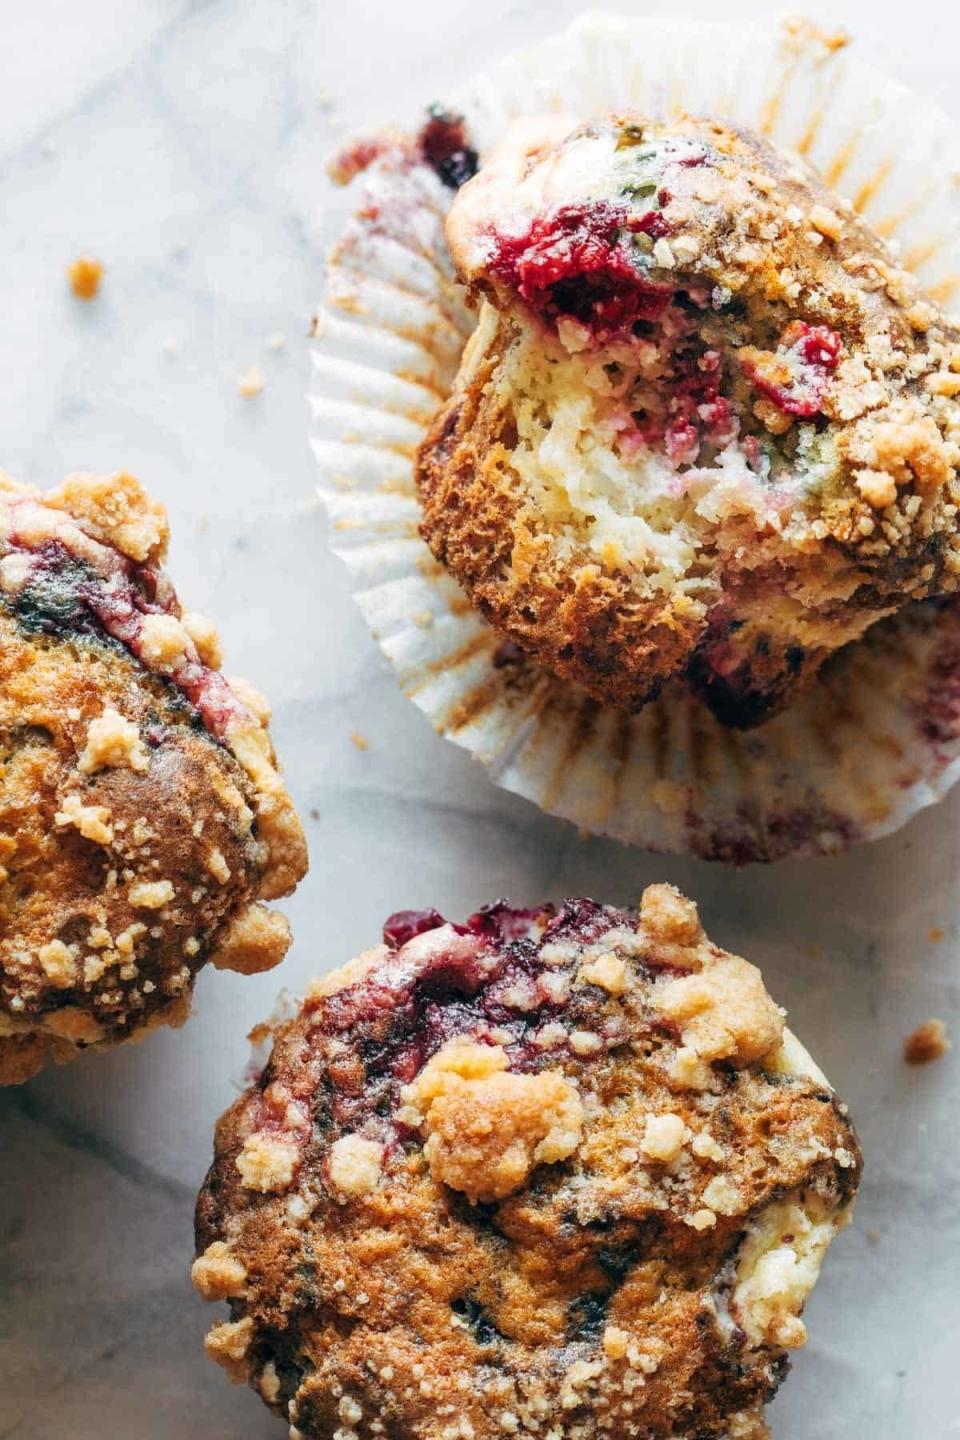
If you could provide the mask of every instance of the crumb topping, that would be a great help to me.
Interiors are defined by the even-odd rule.
[[[88,725],[85,746],[78,759],[77,768],[81,774],[91,775],[106,767],[126,767],[143,773],[149,766],[149,755],[136,725],[112,708],[108,708]]]
[[[581,1139],[584,1112],[575,1087],[559,1072],[546,1070],[533,1074],[507,1074],[509,1060],[502,1046],[479,1045],[455,1040],[447,1043],[427,1065],[415,1082],[403,1090],[404,1121],[423,1128],[428,1136],[423,1150],[433,1178],[465,1193],[473,1202],[501,1200],[521,1187],[538,1164],[554,1164],[571,1156]]]
[[[708,957],[705,967],[698,973],[665,981],[656,988],[653,1002],[663,1015],[680,1025],[683,1045],[701,1059],[709,1061],[726,1060],[738,1066],[758,1060],[778,1046],[783,1036],[784,1022],[782,1013],[767,994],[760,972],[748,962],[735,956]]]
[[[230,1248],[225,1242],[216,1241],[200,1256],[194,1261],[191,1272],[192,1282],[203,1298],[211,1301],[227,1299],[241,1294],[247,1277],[246,1269],[230,1252]]]
[[[286,1189],[292,1181],[299,1156],[298,1146],[267,1134],[256,1133],[248,1137],[235,1164],[245,1187],[262,1193],[274,1192]]]
[[[340,1137],[331,1148],[329,1163],[329,1177],[331,1185],[339,1195],[350,1198],[371,1193],[375,1189],[381,1177],[384,1149],[381,1143],[354,1134]]]

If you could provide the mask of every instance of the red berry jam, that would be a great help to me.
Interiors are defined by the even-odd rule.
[[[522,236],[496,235],[490,273],[550,322],[567,317],[588,328],[595,340],[602,341],[627,331],[638,320],[657,321],[670,301],[672,290],[647,280],[631,250],[630,233],[645,233],[656,239],[664,233],[662,215],[652,210],[641,216],[630,216],[625,207],[599,201],[597,204],[564,206],[547,219],[537,217]]]
[[[815,326],[799,320],[792,322],[783,333],[776,355],[791,372],[791,379],[784,384],[773,381],[756,365],[748,364],[744,367],[754,387],[784,413],[802,419],[809,419],[819,414],[830,378],[837,366],[842,348],[842,340],[839,333],[821,325]]]
[[[393,913],[383,924],[383,942],[396,951],[417,935],[436,929],[445,924],[443,916],[433,908],[422,910],[404,910]]]

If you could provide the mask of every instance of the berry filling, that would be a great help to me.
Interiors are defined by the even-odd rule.
[[[2,596],[25,627],[58,636],[82,636],[103,641],[105,637],[121,645],[148,669],[152,668],[144,657],[143,626],[147,615],[179,615],[176,595],[166,576],[154,567],[133,562],[83,533],[74,521],[62,525],[55,513],[24,500],[7,505],[0,550],[5,568]],[[235,726],[250,727],[252,718],[222,675],[203,664],[189,641],[181,659],[166,675],[195,709],[209,735],[225,746]],[[48,529],[50,537],[37,541],[38,530]],[[74,550],[70,536],[78,543]]]
[[[476,174],[479,162],[477,151],[469,145],[464,118],[435,105],[429,108],[427,120],[419,132],[417,143],[422,157],[434,170],[444,185],[456,190]]]
[[[743,369],[755,389],[786,415],[802,419],[811,419],[821,412],[824,395],[831,376],[836,369],[842,348],[842,340],[838,333],[823,325],[814,326],[796,319],[785,329],[776,351],[744,360]]]
[[[404,1139],[405,1131],[395,1114],[401,1103],[401,1093],[446,1041],[463,1036],[480,1044],[505,1045],[514,1072],[532,1072],[553,1064],[569,1042],[563,1035],[588,1028],[603,1049],[624,1042],[619,1024],[601,1013],[589,986],[573,984],[583,950],[612,931],[635,931],[635,916],[585,899],[568,900],[559,908],[519,909],[502,902],[482,908],[461,925],[448,923],[434,910],[396,912],[383,926],[389,952],[356,983],[334,993],[305,1001],[304,1013],[313,1017],[310,1050],[323,1070],[305,1066],[295,1097],[307,1104],[320,1087],[329,1097],[332,1117],[339,1128],[354,1131],[368,1121],[378,1121],[385,1140]],[[560,1026],[548,1049],[537,1042],[538,1031],[553,1021]],[[639,962],[664,973],[669,969],[659,959],[643,957]],[[269,1067],[260,1080],[266,1090],[272,1078]]]
[[[541,318],[553,325],[566,318],[586,328],[592,341],[599,343],[629,332],[637,321],[657,321],[671,299],[671,288],[651,282],[643,273],[632,237],[640,234],[656,240],[667,232],[662,215],[655,209],[632,215],[625,206],[599,202],[591,205],[566,205],[547,218],[536,217],[525,232],[517,236],[496,234],[488,267],[493,277],[525,301]]]

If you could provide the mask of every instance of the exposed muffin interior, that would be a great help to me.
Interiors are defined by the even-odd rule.
[[[180,1023],[187,1015],[194,976],[207,961],[245,971],[265,969],[280,961],[290,942],[286,921],[261,903],[291,892],[307,866],[302,830],[277,770],[266,728],[267,704],[252,687],[222,677],[217,632],[202,616],[183,612],[161,567],[167,540],[166,517],[130,476],[76,476],[47,496],[3,479],[0,499],[0,1084],[24,1080],[51,1058],[65,1061],[87,1046],[109,1046],[161,1023]]]
[[[960,337],[858,217],[808,170],[755,136],[707,121],[651,122],[629,114],[576,128],[564,117],[520,123],[456,197],[448,223],[449,245],[461,277],[484,304],[454,392],[422,448],[418,473],[425,537],[491,620],[519,644],[606,702],[637,709],[671,676],[684,676],[728,724],[757,724],[790,700],[830,653],[909,601],[953,591],[960,571],[956,516],[960,454]]]
[[[636,913],[581,900],[524,911],[499,902],[455,926],[433,911],[401,913],[386,923],[385,942],[314,986],[293,1018],[265,1032],[273,1050],[261,1074],[218,1123],[214,1161],[198,1199],[195,1285],[207,1299],[230,1301],[230,1317],[209,1332],[207,1350],[237,1380],[247,1380],[301,1437],[479,1440],[508,1432],[577,1440],[603,1435],[706,1440],[766,1435],[762,1408],[785,1374],[787,1352],[806,1339],[800,1313],[829,1241],[848,1219],[860,1169],[859,1148],[844,1107],[785,1025],[754,966],[708,941],[693,905],[668,886],[652,886]]]

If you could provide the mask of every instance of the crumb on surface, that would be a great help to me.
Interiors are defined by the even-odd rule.
[[[163,559],[169,536],[166,512],[163,506],[150,498],[137,478],[122,469],[106,476],[84,473],[72,474],[46,497],[47,504],[61,508],[73,517],[87,523],[95,533],[123,554],[138,562]]]
[[[355,730],[350,732],[350,739],[352,743],[358,750],[365,751],[369,750],[370,746],[370,742],[365,735]]]
[[[265,382],[263,376],[258,367],[252,366],[243,373],[238,382],[238,393],[245,398],[254,398],[261,394],[265,387]]]
[[[45,975],[55,988],[64,989],[72,986],[76,978],[76,962],[72,951],[63,941],[56,939],[40,947],[38,954],[38,960]]]
[[[599,956],[581,967],[578,978],[582,981],[596,985],[613,995],[621,994],[626,987],[627,979],[626,965],[621,957],[611,952]]]
[[[265,728],[269,725],[271,718],[271,708],[267,699],[260,690],[245,678],[240,676],[230,675],[227,681],[237,697],[246,707],[258,722]]]
[[[903,1050],[904,1061],[909,1065],[918,1066],[929,1064],[941,1058],[952,1047],[945,1024],[940,1018],[930,1018],[918,1026],[905,1040]]]
[[[79,257],[68,266],[67,275],[74,297],[86,301],[90,301],[95,298],[100,289],[103,273],[103,264],[97,260],[89,257]]]

